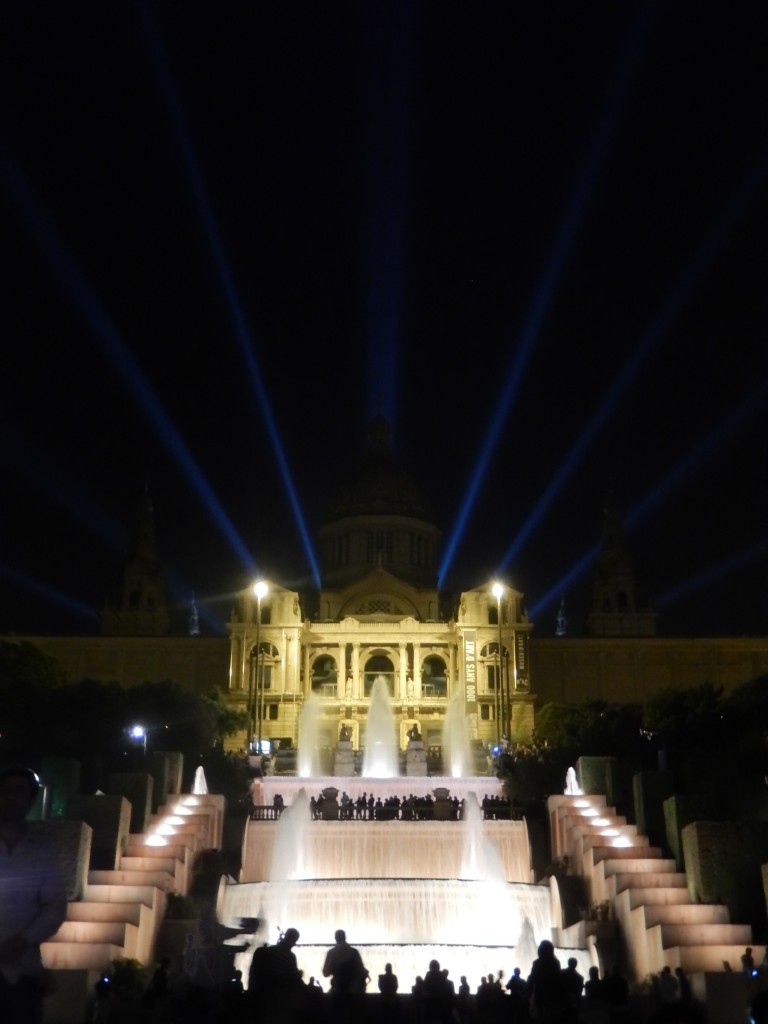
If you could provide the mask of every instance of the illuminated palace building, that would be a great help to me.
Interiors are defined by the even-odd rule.
[[[494,592],[489,585],[462,593],[454,607],[443,607],[436,583],[440,531],[430,520],[421,492],[393,461],[388,425],[378,418],[369,431],[367,456],[359,472],[339,493],[319,534],[323,587],[312,599],[268,581],[242,591],[230,624],[230,693],[250,706],[255,740],[282,738],[297,742],[300,713],[305,701],[314,697],[318,709],[321,745],[332,747],[344,726],[356,750],[365,744],[366,717],[375,680],[384,678],[399,727],[400,747],[406,748],[408,731],[416,724],[428,747],[439,748],[448,701],[462,700],[473,738],[495,744],[503,734],[519,739],[530,735],[534,719],[529,670],[530,627],[519,592],[498,584]]]
[[[573,705],[590,698],[616,703],[640,703],[662,688],[696,686],[707,680],[727,691],[768,671],[768,646],[762,637],[667,638],[656,636],[656,616],[638,597],[618,514],[610,507],[605,510],[602,548],[596,563],[586,636],[548,635],[528,621],[522,594],[506,586],[495,593],[491,579],[450,599],[437,591],[438,531],[419,490],[393,459],[388,424],[380,418],[371,425],[364,464],[334,500],[319,536],[323,587],[302,593],[285,589],[276,579],[264,580],[257,595],[254,581],[236,597],[227,637],[202,635],[196,620],[174,629],[156,550],[152,504],[145,494],[133,543],[126,563],[121,596],[103,613],[101,636],[26,636],[57,659],[71,681],[90,678],[130,685],[169,679],[201,694],[217,686],[250,713],[254,739],[298,742],[301,709],[315,697],[322,744],[332,746],[345,724],[356,750],[365,745],[365,724],[374,680],[382,676],[388,687],[404,747],[407,732],[416,722],[428,747],[439,748],[450,699],[463,700],[474,740],[495,744],[504,733],[518,741],[531,734],[535,709],[549,702]],[[240,747],[246,734],[230,741]]]

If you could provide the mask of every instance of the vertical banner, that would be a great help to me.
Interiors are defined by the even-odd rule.
[[[477,632],[473,628],[463,631],[464,657],[464,675],[466,715],[477,715]]]
[[[528,692],[530,688],[528,647],[529,643],[529,636],[527,632],[518,631],[515,636],[515,690],[519,692]]]

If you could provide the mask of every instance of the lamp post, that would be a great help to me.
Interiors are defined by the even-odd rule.
[[[501,718],[500,729],[496,730],[502,734],[506,735],[506,714],[505,697],[503,681],[502,646],[502,632],[501,625],[502,621],[501,604],[501,599],[504,593],[504,587],[501,583],[497,582],[493,585],[492,591],[497,600],[498,647],[498,677],[497,686],[500,698]],[[499,735],[499,744],[501,741],[501,735]]]
[[[254,711],[258,718],[258,730],[252,721],[251,735],[257,730],[257,755],[261,752],[263,705],[263,693],[261,685],[261,660],[260,637],[261,615],[261,602],[268,592],[268,585],[262,580],[255,582],[253,589],[257,604],[256,629],[256,677],[255,684],[256,690]]]
[[[143,753],[145,758],[147,754],[147,731],[145,727],[139,724],[136,724],[131,727],[130,734],[133,739],[142,741]]]

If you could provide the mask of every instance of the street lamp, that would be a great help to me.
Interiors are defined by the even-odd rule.
[[[498,673],[497,688],[500,696],[501,718],[500,730],[502,734],[506,734],[506,712],[503,679],[502,652],[502,632],[501,625],[502,621],[501,604],[501,599],[504,593],[504,587],[502,583],[497,582],[493,584],[492,591],[497,600],[498,647]],[[501,743],[501,735],[499,735],[499,743]],[[497,733],[499,733],[499,727],[497,727]]]
[[[258,717],[257,744],[257,754],[261,754],[263,707],[263,689],[261,685],[261,661],[262,663],[260,644],[261,602],[268,592],[268,585],[263,580],[259,580],[253,585],[253,590],[257,603],[256,630],[256,695],[254,711]],[[256,731],[255,724],[252,719],[251,735]]]
[[[133,739],[142,741],[143,753],[146,758],[147,751],[147,730],[143,725],[135,724],[130,728],[130,734]]]

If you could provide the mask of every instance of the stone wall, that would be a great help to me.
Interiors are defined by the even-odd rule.
[[[693,902],[727,905],[733,922],[750,923],[755,935],[764,935],[768,921],[761,866],[768,861],[768,822],[715,821],[697,821],[685,826],[682,831],[682,843],[689,893]]]

